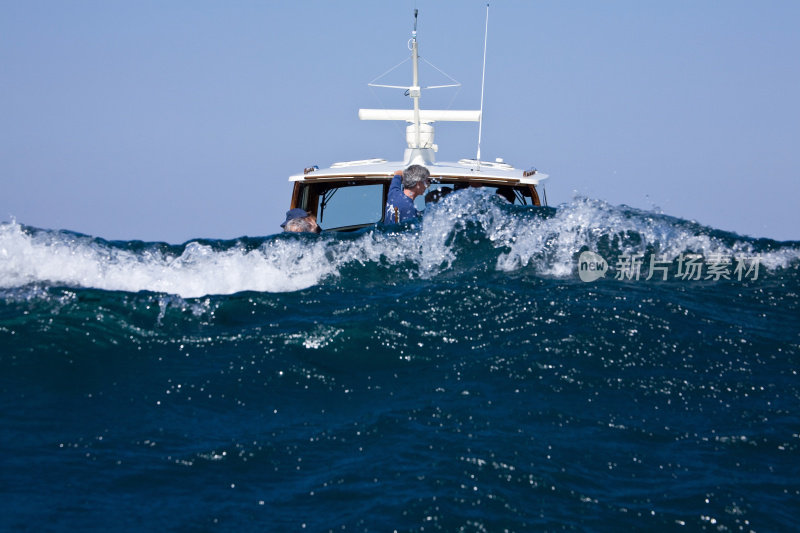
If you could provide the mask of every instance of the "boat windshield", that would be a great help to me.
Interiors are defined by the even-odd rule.
[[[329,188],[320,197],[317,218],[320,225],[327,230],[345,228],[379,222],[382,218],[384,185],[380,184],[368,184],[370,185],[349,186]]]

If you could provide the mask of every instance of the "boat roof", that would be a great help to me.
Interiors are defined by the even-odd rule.
[[[505,185],[528,184],[537,185],[549,177],[535,169],[521,170],[501,161],[490,162],[471,159],[463,159],[456,162],[425,162],[424,166],[429,170],[432,178],[453,179],[457,181],[476,181],[489,182],[494,181]],[[388,161],[384,159],[369,159],[335,163],[328,168],[318,169],[311,167],[303,173],[290,176],[290,182],[309,182],[369,179],[384,177],[390,179],[394,174],[407,168],[411,164],[407,161]]]

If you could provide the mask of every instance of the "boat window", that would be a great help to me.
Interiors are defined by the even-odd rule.
[[[414,199],[414,204],[415,208],[419,211],[424,211],[425,207],[426,207],[426,203],[424,195],[423,196],[419,196]]]
[[[451,184],[444,185],[440,183],[435,182],[430,185],[425,194],[416,198],[414,203],[417,210],[422,211],[426,208],[426,206],[432,203],[437,203],[447,195],[453,191],[453,185]]]
[[[328,189],[324,194],[320,195],[317,217],[320,226],[326,230],[376,223],[382,219],[383,199],[383,184],[370,184],[368,185],[347,186]]]
[[[490,191],[494,192],[512,204],[527,205],[530,197],[530,193],[526,187],[502,186],[497,186],[493,184],[484,184],[474,181],[472,185],[465,183],[434,183],[428,188],[424,197],[418,197],[415,201],[415,205],[418,210],[423,210],[428,203],[437,202],[451,192],[455,190],[459,190],[471,187],[485,187]]]

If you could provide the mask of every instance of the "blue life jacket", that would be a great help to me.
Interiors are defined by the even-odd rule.
[[[403,193],[402,175],[395,175],[391,181],[389,190],[387,196],[385,215],[383,220],[384,224],[399,224],[418,217],[419,213],[414,206],[414,201]]]

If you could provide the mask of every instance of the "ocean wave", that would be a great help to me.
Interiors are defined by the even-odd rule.
[[[653,254],[670,261],[682,254],[758,256],[765,269],[785,268],[800,258],[800,242],[782,242],[740,236],[656,212],[611,205],[595,199],[579,198],[555,208],[513,206],[479,189],[456,193],[428,208],[422,220],[399,229],[377,226],[351,234],[295,235],[282,234],[224,241],[194,240],[181,245],[110,241],[65,231],[40,230],[13,222],[0,224],[0,288],[9,289],[38,284],[131,292],[147,291],[189,298],[246,291],[269,292],[290,292],[345,278],[376,276],[381,283],[395,283],[410,278],[429,279],[443,274],[485,270],[504,272],[531,271],[537,275],[560,278],[575,276],[577,255],[584,250],[593,250],[606,257],[623,254]]]

